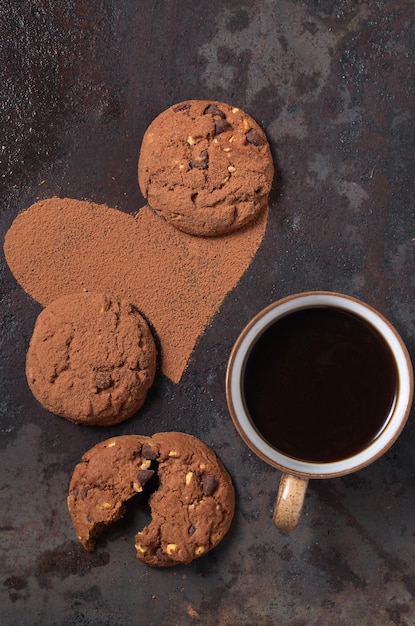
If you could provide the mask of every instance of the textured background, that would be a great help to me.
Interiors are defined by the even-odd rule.
[[[413,2],[403,0],[366,2],[346,0],[169,1],[95,0],[0,0],[0,120],[0,231],[2,240],[15,215],[39,198],[55,195],[94,200],[133,214],[143,205],[135,175],[142,135],[153,117],[172,104],[188,98],[224,100],[247,110],[267,131],[277,166],[267,233],[254,262],[201,337],[179,385],[159,375],[145,408],[133,419],[112,429],[78,428],[43,411],[28,391],[23,361],[39,307],[15,282],[1,254],[0,463],[0,623],[5,626],[58,625],[146,626],[199,624],[239,626],[286,624],[294,626],[409,625],[415,624],[415,427],[410,419],[401,438],[381,460],[354,475],[310,484],[300,526],[292,535],[275,530],[270,522],[280,474],[252,455],[235,432],[226,407],[224,381],[228,353],[244,324],[261,308],[281,296],[301,290],[322,289],[342,291],[367,301],[392,320],[415,358],[414,250],[415,244],[414,193],[414,69],[415,15]],[[220,547],[188,566],[163,571],[149,569],[134,559],[134,532],[148,520],[146,508],[131,513],[92,555],[85,553],[75,539],[66,507],[66,489],[73,467],[87,448],[108,436],[132,432],[150,434],[158,430],[188,430],[215,448],[235,480],[238,500],[234,525]]]

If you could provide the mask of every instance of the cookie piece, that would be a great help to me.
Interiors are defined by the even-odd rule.
[[[154,471],[151,466],[155,455],[151,450],[151,439],[144,436],[130,435],[125,435],[109,439],[96,445],[84,454],[81,461],[75,468],[70,482],[67,503],[72,522],[80,542],[86,550],[93,551],[96,538],[107,526],[121,518],[125,512],[125,502],[143,490],[143,486],[153,477]]]
[[[153,210],[180,230],[193,235],[214,236],[231,232],[251,222],[267,205],[274,172],[273,162],[268,141],[261,127],[247,114],[240,109],[221,102],[198,100],[190,100],[172,106],[154,119],[144,134],[138,165],[138,178],[141,191]]]
[[[60,297],[47,306],[37,318],[26,359],[26,374],[29,385],[35,397],[48,410],[77,424],[109,426],[124,421],[138,411],[144,402],[155,375],[156,367],[156,347],[150,330],[146,322],[136,309],[126,301],[95,293],[83,292]]]
[[[235,496],[231,479],[225,468],[212,449],[195,437],[184,433],[171,432],[153,434],[152,441],[158,451],[157,455],[159,488],[151,495],[149,501],[152,517],[151,523],[136,535],[136,547],[137,557],[148,565],[164,567],[182,563],[188,563],[206,553],[217,545],[228,531],[233,517],[235,505]]]
[[[143,530],[137,533],[135,543],[137,558],[151,566],[164,567],[187,563],[208,552],[218,544],[228,531],[234,514],[235,496],[231,479],[227,471],[212,449],[194,436],[177,432],[166,432],[147,437],[136,435],[128,435],[112,438],[95,446],[84,455],[81,462],[76,466],[69,486],[68,507],[79,540],[87,550],[93,550],[97,535],[107,526],[121,517],[125,510],[125,502],[138,492],[157,473],[156,489],[149,496],[152,521]]]

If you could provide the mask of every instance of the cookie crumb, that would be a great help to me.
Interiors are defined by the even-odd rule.
[[[190,617],[196,619],[200,619],[200,614],[190,605],[188,605],[188,609],[187,612],[189,616]]]

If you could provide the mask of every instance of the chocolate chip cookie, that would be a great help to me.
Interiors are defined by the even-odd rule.
[[[69,486],[68,507],[79,540],[87,550],[93,550],[97,537],[104,528],[121,517],[125,511],[125,502],[151,485],[149,499],[152,519],[149,525],[137,533],[135,546],[138,559],[151,566],[165,567],[189,562],[211,550],[222,540],[229,528],[234,514],[235,502],[234,488],[229,474],[212,449],[194,436],[177,432],[166,432],[147,437],[136,435],[128,435],[112,438],[95,446],[86,453],[75,469]]]
[[[29,386],[37,400],[49,411],[78,424],[107,426],[124,421],[140,409],[154,380],[156,368],[156,347],[150,330],[146,322],[136,309],[126,301],[95,293],[82,292],[63,296],[48,305],[39,315],[35,325],[26,358],[26,374]]]
[[[250,116],[240,109],[221,102],[198,100],[190,100],[172,106],[153,120],[144,135],[138,165],[138,178],[141,191],[153,210],[180,230],[193,235],[214,236],[232,232],[251,222],[266,206],[273,179],[274,170],[272,157],[267,139],[262,129]]]

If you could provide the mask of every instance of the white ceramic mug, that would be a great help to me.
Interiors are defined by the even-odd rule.
[[[276,502],[273,521],[278,528],[285,530],[293,530],[298,524],[309,479],[320,479],[344,475],[358,470],[370,464],[386,452],[399,436],[408,418],[412,403],[413,393],[413,370],[408,352],[401,338],[391,323],[372,307],[352,297],[332,292],[316,291],[291,295],[272,304],[256,315],[242,331],[233,348],[229,360],[226,378],[226,393],[229,410],[235,426],[245,443],[263,460],[283,472]],[[269,443],[259,431],[253,422],[246,405],[244,394],[244,374],[247,361],[253,347],[264,332],[276,322],[287,315],[311,307],[329,307],[348,313],[364,322],[386,343],[394,363],[396,375],[395,392],[395,399],[381,431],[367,446],[348,457],[328,462],[307,461],[287,455]],[[291,419],[288,414],[280,419]]]

